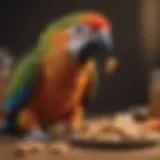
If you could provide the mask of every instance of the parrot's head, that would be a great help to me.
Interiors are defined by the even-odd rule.
[[[111,25],[107,19],[98,14],[88,13],[90,14],[83,14],[80,21],[76,22],[73,26],[69,27],[67,32],[68,32],[70,39],[67,46],[68,52],[69,53],[73,56],[78,59],[78,61],[83,63],[86,60],[92,57],[96,54],[105,54],[106,60],[105,66],[105,70],[110,73],[113,72],[116,66],[117,62],[115,58],[113,56],[113,45],[111,33]]]
[[[104,53],[107,60],[107,63],[105,63],[105,68],[107,72],[111,73],[116,67],[117,62],[115,58],[113,56],[113,45],[111,33],[111,25],[109,21],[101,15],[97,13],[89,12],[86,12],[82,13],[78,13],[72,14],[68,16],[63,17],[57,21],[53,24],[53,28],[51,25],[51,31],[52,29],[54,34],[50,34],[52,38],[51,45],[57,46],[55,47],[60,52],[64,52],[69,54],[77,60],[82,63],[86,60],[91,58],[96,54],[100,54]]]

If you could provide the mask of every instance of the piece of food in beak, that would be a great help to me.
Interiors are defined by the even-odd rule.
[[[108,57],[110,58],[107,58],[105,62],[105,67],[104,65],[105,69],[105,72],[111,74],[109,73],[113,73],[116,69],[118,65],[118,60],[117,59],[113,57]]]

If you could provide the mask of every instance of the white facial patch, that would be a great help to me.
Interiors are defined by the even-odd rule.
[[[84,48],[88,41],[88,39],[86,40],[75,40],[71,41],[68,45],[68,49],[71,55],[75,57],[79,57],[78,56],[82,48],[83,49]]]
[[[70,54],[75,57],[79,57],[78,56],[80,52],[85,46],[91,38],[91,32],[89,28],[87,28],[89,27],[81,24],[79,24],[74,26],[68,30],[68,34],[70,35],[71,39],[72,40],[68,43],[67,47]]]

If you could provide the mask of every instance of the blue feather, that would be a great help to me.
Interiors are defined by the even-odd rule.
[[[7,109],[7,113],[15,112],[20,106],[21,104],[25,102],[28,98],[29,97],[32,86],[33,83],[31,82],[26,86],[24,87],[26,88],[21,88],[17,90],[15,94],[12,96],[12,95],[7,98],[6,103]]]
[[[2,126],[0,126],[0,133],[7,132],[9,132],[15,129],[16,125],[16,121],[18,112],[20,111],[23,106],[26,100],[27,101],[31,95],[33,87],[35,80],[34,82],[35,77],[34,76],[28,80],[26,86],[25,84],[24,88],[17,89],[16,91],[17,92],[12,95],[8,97],[7,97],[6,101],[6,105],[7,109],[6,112],[8,116],[7,119],[6,124],[5,124]]]

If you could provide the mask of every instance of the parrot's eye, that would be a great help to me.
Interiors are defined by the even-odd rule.
[[[89,32],[89,28],[87,26],[83,25],[79,25],[75,26],[75,32],[77,32],[79,34],[88,33]]]
[[[84,36],[90,35],[90,30],[88,26],[80,24],[77,25],[72,28],[71,28],[69,32],[73,35],[75,35],[79,36],[86,35]]]

